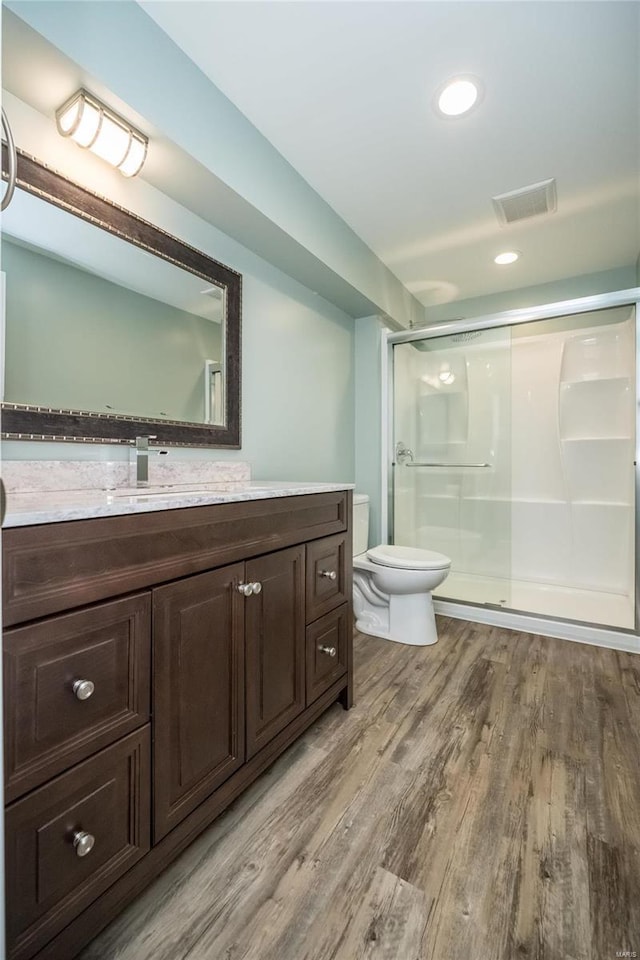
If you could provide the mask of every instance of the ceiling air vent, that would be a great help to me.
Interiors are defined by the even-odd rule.
[[[493,197],[492,200],[499,222],[504,225],[539,215],[555,212],[557,206],[556,187],[555,179],[551,178],[522,188]]]

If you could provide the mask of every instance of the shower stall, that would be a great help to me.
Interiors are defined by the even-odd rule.
[[[636,612],[636,308],[637,290],[472,321],[464,321],[388,336],[389,447],[385,464],[389,479],[388,539],[393,542],[442,552],[452,559],[451,573],[438,590],[435,599],[491,610],[507,610],[559,621],[573,621],[615,631],[636,631]]]

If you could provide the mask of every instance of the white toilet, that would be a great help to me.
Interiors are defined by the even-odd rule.
[[[367,550],[369,517],[369,499],[367,495],[355,494],[353,500],[353,587],[356,628],[363,633],[411,645],[428,645],[438,641],[431,592],[444,581],[451,567],[451,560],[443,554],[417,548],[392,545],[381,545]]]

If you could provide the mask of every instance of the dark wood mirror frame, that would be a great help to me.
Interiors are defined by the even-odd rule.
[[[2,438],[7,439],[131,443],[139,435],[155,435],[157,444],[240,448],[241,370],[241,305],[242,283],[241,275],[123,208],[75,183],[24,152],[18,150],[17,187],[42,199],[210,282],[226,288],[226,343],[225,392],[226,425],[222,426],[160,419],[138,419],[134,417],[45,407],[2,402]],[[6,167],[6,145],[3,144],[3,168]]]

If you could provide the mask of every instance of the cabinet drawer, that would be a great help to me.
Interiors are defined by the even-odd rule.
[[[141,594],[7,631],[4,636],[4,668],[6,800],[12,800],[147,722],[149,717],[150,629],[150,594]]]
[[[323,493],[200,506],[135,515],[98,518],[36,526],[9,528],[3,531],[2,594],[5,626],[16,624],[200,572],[310,540],[348,530],[351,499],[350,492],[336,491]]]
[[[344,604],[308,626],[306,632],[306,701],[308,706],[314,701],[337,680],[347,672],[348,635],[350,618],[348,604]]]
[[[348,543],[346,533],[326,538],[307,544],[306,585],[306,623],[311,622],[348,600],[348,593],[350,586],[347,580],[347,547]]]
[[[9,959],[16,960],[29,957],[106,889],[148,851],[150,843],[149,812],[149,730],[146,726],[13,804],[6,810],[7,915]]]

